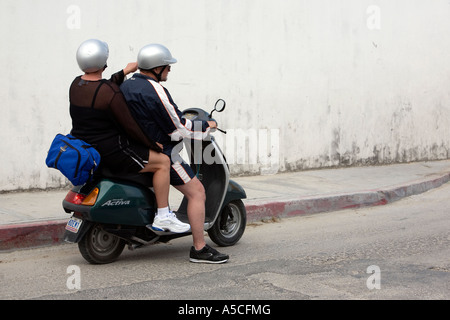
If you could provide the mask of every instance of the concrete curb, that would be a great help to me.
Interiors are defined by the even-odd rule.
[[[407,184],[379,189],[352,193],[332,194],[316,196],[308,196],[291,199],[270,201],[256,200],[249,200],[245,201],[247,213],[247,222],[250,223],[267,219],[292,217],[292,216],[335,211],[347,209],[385,205],[404,198],[422,193],[438,187],[450,181],[450,172],[439,176],[433,176],[427,179],[418,180]],[[28,248],[58,244],[63,242],[64,229],[68,219],[62,220],[55,220],[8,225],[0,226],[0,251]]]
[[[6,225],[0,226],[0,250],[6,250],[19,249],[57,244],[63,242],[64,229],[68,219],[64,220],[54,220],[39,222],[33,222],[20,224]]]
[[[414,181],[407,184],[379,189],[352,193],[333,194],[317,196],[303,197],[280,201],[250,201],[246,203],[247,215],[249,221],[254,221],[274,218],[282,218],[305,214],[309,214],[336,211],[347,209],[385,205],[404,198],[422,193],[438,187],[450,181],[450,172],[440,176],[436,176],[425,179]]]

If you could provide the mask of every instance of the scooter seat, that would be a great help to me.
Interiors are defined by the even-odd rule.
[[[146,186],[147,187],[151,187],[154,185],[152,184],[153,178],[153,173],[132,173],[122,174],[112,173],[109,169],[104,167],[100,167],[99,172],[101,177],[113,180],[118,180],[129,181]]]

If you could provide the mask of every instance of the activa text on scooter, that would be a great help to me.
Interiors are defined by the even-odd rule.
[[[107,200],[104,204],[100,205],[103,206],[115,206],[130,205],[131,200],[117,199]]]

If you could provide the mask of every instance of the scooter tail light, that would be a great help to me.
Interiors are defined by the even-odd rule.
[[[73,192],[74,191],[69,191],[64,199],[68,202],[79,205],[80,203],[81,205],[83,200],[84,200],[86,196],[79,193]]]
[[[81,204],[83,205],[87,205],[91,206],[94,205],[97,199],[99,191],[99,188],[95,187],[82,201]]]

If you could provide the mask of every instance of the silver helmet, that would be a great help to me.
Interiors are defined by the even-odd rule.
[[[150,44],[145,46],[139,51],[137,59],[139,69],[150,70],[160,66],[164,66],[176,63],[177,61],[166,47],[160,44]]]
[[[84,72],[89,73],[97,71],[105,67],[109,54],[109,49],[107,43],[96,39],[90,39],[83,42],[79,47],[76,54],[77,61],[80,68]]]

